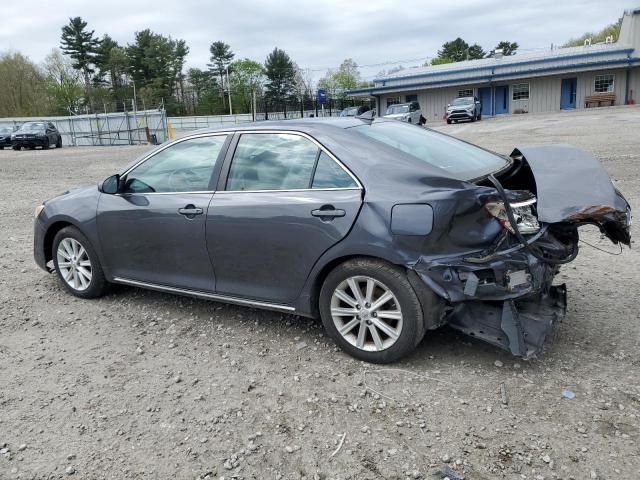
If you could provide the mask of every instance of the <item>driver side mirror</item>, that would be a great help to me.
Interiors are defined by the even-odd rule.
[[[121,178],[119,174],[115,174],[107,178],[103,181],[99,187],[99,189],[102,193],[109,194],[118,194],[121,190]]]

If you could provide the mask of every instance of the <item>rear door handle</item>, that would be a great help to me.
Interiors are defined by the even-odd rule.
[[[178,213],[185,216],[189,218],[193,218],[194,216],[203,214],[203,209],[201,208],[195,207],[194,205],[190,204],[182,208],[178,209]]]
[[[346,214],[345,210],[340,209],[336,209],[332,206],[324,206],[319,209],[312,210],[311,215],[315,217],[319,217],[323,219],[325,218],[330,219],[328,218],[344,217]]]

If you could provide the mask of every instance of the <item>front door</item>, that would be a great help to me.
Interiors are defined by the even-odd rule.
[[[577,78],[568,78],[566,79],[562,79],[561,86],[561,90],[560,109],[572,109],[576,108]]]
[[[491,87],[484,87],[478,89],[478,96],[481,103],[482,108],[481,113],[484,116],[491,116]]]
[[[121,193],[114,195],[104,194],[100,197],[98,209],[98,230],[106,268],[111,276],[123,279],[206,292],[214,291],[215,279],[205,241],[206,212],[212,196],[212,178],[215,165],[225,145],[226,135],[192,138],[176,143],[158,152],[136,166],[126,174]]]
[[[495,115],[508,113],[509,111],[508,95],[509,87],[507,86],[496,86],[494,92],[494,113]]]
[[[232,145],[226,160],[218,190],[214,195],[207,214],[207,243],[216,274],[216,293],[223,295],[251,298],[281,304],[291,304],[297,298],[313,266],[319,257],[348,233],[360,209],[362,192],[356,179],[314,141],[301,133],[238,133],[235,149]]]

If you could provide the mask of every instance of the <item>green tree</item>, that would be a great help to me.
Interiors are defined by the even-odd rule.
[[[220,87],[225,85],[224,78],[228,66],[229,66],[235,55],[228,44],[222,41],[216,41],[211,44],[210,49],[210,59],[211,63],[206,65],[218,74]],[[224,106],[225,102],[224,93],[222,87],[220,91],[222,100]]]
[[[281,102],[290,97],[295,91],[295,65],[287,53],[276,47],[267,57],[265,64],[265,75],[267,79],[266,92],[267,98],[274,101]]]
[[[248,58],[244,58],[231,63],[229,67],[231,74],[230,80],[231,84],[231,90],[234,95],[234,111],[250,112],[252,103],[253,94],[258,92],[261,88],[264,81],[264,68],[260,63]],[[235,107],[239,103],[240,108]]]
[[[605,26],[602,30],[594,33],[588,32],[577,38],[571,39],[563,45],[563,47],[582,46],[587,39],[591,39],[592,43],[600,43],[605,41],[608,36],[613,36],[614,42],[618,38],[622,21],[622,16],[616,23]]]
[[[69,23],[62,27],[61,44],[62,51],[73,59],[73,67],[81,71],[84,79],[85,90],[87,99],[90,101],[90,92],[91,76],[95,71],[94,66],[95,56],[100,42],[94,35],[94,31],[87,30],[87,22],[83,21],[81,17],[69,18]]]
[[[454,62],[484,58],[485,53],[481,46],[477,44],[470,45],[460,37],[459,37],[454,40],[444,43],[438,53],[438,58],[443,59],[450,59]]]
[[[435,57],[437,58],[433,58],[430,62],[426,62],[424,66],[433,65],[433,66],[438,65],[452,63],[455,61],[448,57]]]
[[[0,54],[0,82],[2,93],[0,97],[0,117],[31,116],[46,114],[48,105],[45,79],[37,66],[26,57],[19,53]]]
[[[127,74],[129,63],[127,55],[127,50],[121,46],[114,40],[110,36],[105,34],[101,40],[95,56],[95,64],[98,70],[94,78],[94,85],[98,86],[103,85],[108,85],[112,99],[121,102],[130,94],[127,84]]]
[[[80,105],[83,93],[82,75],[78,70],[74,68],[72,63],[67,57],[63,56],[59,49],[54,48],[46,57],[44,62],[43,69],[46,76],[46,85],[51,107],[51,113],[62,114],[67,114],[71,111],[76,111]]]
[[[153,32],[148,29],[135,33],[135,42],[127,46],[127,53],[130,76],[141,93],[140,97],[147,106],[156,105],[164,100],[168,112],[173,114],[181,108],[175,101],[180,92],[178,87],[181,81],[185,58],[188,52],[188,48],[183,40],[176,40]]]
[[[353,59],[349,58],[344,60],[336,70],[329,70],[325,76],[319,80],[318,85],[330,92],[331,96],[343,98],[347,96],[347,91],[357,87],[360,81],[360,75],[357,63]]]
[[[501,41],[490,54],[491,57],[495,51],[495,50],[501,49],[504,56],[509,56],[514,55],[519,47],[519,45],[517,42]]]

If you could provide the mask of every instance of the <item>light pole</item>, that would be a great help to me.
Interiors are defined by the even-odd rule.
[[[227,85],[228,93],[229,109],[230,115],[233,115],[232,108],[230,87],[229,77],[228,66],[227,64],[226,69]]]

